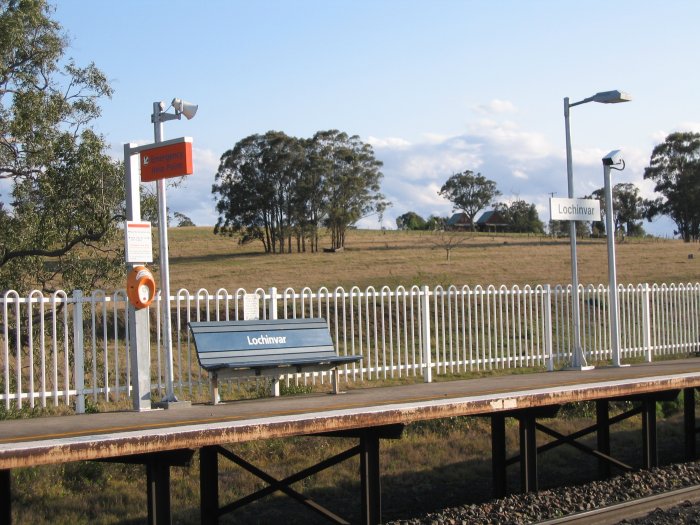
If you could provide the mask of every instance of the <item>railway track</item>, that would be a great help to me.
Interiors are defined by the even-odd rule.
[[[555,519],[540,522],[535,525],[579,525],[595,523],[597,525],[615,525],[626,519],[628,520],[645,517],[656,509],[666,510],[680,505],[685,502],[696,503],[700,502],[700,485],[688,487],[601,508],[574,514]]]

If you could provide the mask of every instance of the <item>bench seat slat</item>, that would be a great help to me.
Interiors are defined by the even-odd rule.
[[[190,322],[189,324],[193,333],[209,333],[234,332],[262,330],[298,330],[318,328],[327,330],[327,323],[321,318],[315,318],[311,319],[264,320],[248,321],[219,321],[197,322]]]
[[[272,365],[303,360],[332,360],[339,357],[333,352],[297,352],[288,354],[282,353],[260,354],[258,353],[239,356],[235,355],[231,357],[215,355],[206,355],[200,356],[200,360],[203,366],[211,366],[212,364],[229,363],[240,363],[253,361],[264,362]]]
[[[256,355],[265,356],[281,356],[298,354],[303,353],[307,353],[336,355],[335,350],[332,346],[327,345],[311,346],[307,347],[273,348],[250,350],[232,348],[228,349],[218,349],[210,351],[200,352],[200,358],[207,358],[214,359],[218,358],[227,360],[232,359],[243,358]]]
[[[273,368],[301,367],[309,365],[314,365],[325,366],[329,368],[334,366],[356,362],[360,360],[362,356],[341,356],[336,358],[316,359],[300,359],[290,360],[283,363],[276,363]],[[211,365],[204,369],[212,370],[241,369],[270,368],[270,361],[241,361],[234,363],[222,363]]]
[[[236,366],[247,367],[249,363],[260,363],[259,367],[263,365],[272,366],[281,366],[304,362],[337,362],[342,363],[359,361],[362,356],[341,356],[326,353],[324,354],[313,354],[315,355],[302,354],[295,356],[284,356],[281,358],[278,356],[262,356],[256,355],[234,360],[210,359],[206,358],[202,359],[202,366],[206,369],[214,367],[229,367]]]

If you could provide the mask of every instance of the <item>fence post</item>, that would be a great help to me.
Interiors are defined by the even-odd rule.
[[[652,359],[651,324],[650,292],[650,288],[648,283],[645,283],[642,294],[642,319],[643,339],[643,343],[646,353],[646,361],[650,363]]]
[[[273,320],[278,319],[277,304],[277,288],[272,286],[269,290],[268,318],[268,319]]]
[[[553,344],[552,323],[551,290],[551,284],[545,284],[545,291],[543,296],[544,304],[544,325],[545,347],[545,353],[547,357],[547,368],[549,372],[554,370]]]
[[[430,332],[431,328],[430,321],[430,309],[429,290],[428,286],[423,286],[422,293],[422,316],[421,320],[422,324],[423,348],[424,354],[424,368],[423,372],[424,382],[428,383],[432,383],[432,363],[431,340]]]
[[[85,413],[85,401],[84,360],[84,345],[83,322],[83,295],[81,290],[73,290],[73,299],[74,303],[73,312],[73,337],[74,359],[74,381],[76,393],[75,409],[76,413],[80,414]]]

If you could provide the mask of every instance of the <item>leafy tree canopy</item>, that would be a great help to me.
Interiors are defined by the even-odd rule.
[[[678,234],[687,242],[700,239],[700,134],[689,132],[677,132],[669,135],[664,142],[655,147],[650,158],[650,165],[645,169],[644,178],[655,182],[655,191],[661,194],[661,198],[649,203],[646,215],[649,219],[658,214],[667,215],[675,222]]]
[[[195,226],[194,222],[186,215],[182,213],[178,212],[175,212],[174,215],[175,219],[178,221],[177,226],[180,227],[191,227]]]
[[[500,203],[496,204],[495,209],[505,220],[510,231],[521,233],[534,233],[538,234],[544,232],[544,226],[540,219],[534,204],[529,204],[522,200],[516,200],[511,203]]]
[[[471,225],[472,231],[475,230],[474,219],[478,212],[493,202],[493,199],[501,194],[498,190],[495,182],[486,178],[479,173],[475,175],[472,171],[466,170],[466,171],[452,175],[441,188],[438,193],[452,202],[455,210],[460,210],[465,213]]]
[[[643,235],[644,231],[640,222],[644,217],[647,205],[641,196],[639,188],[631,183],[618,183],[612,188],[613,200],[613,223],[616,232],[622,231],[628,235],[635,236]],[[608,207],[605,197],[605,192],[604,187],[594,191],[590,197],[597,199],[601,202],[601,210],[603,217],[602,224],[594,226],[604,232],[605,217],[607,213]]]
[[[421,216],[414,212],[410,211],[396,218],[396,222],[398,230],[425,230],[427,226],[426,221]]]
[[[51,19],[52,10],[44,0],[0,0],[0,178],[5,189],[0,198],[0,289],[14,289],[21,291],[36,287],[49,291],[56,288],[90,288],[115,276],[123,257],[111,247],[118,235],[116,223],[123,220],[124,187],[121,167],[106,155],[104,140],[93,131],[91,124],[100,114],[99,99],[111,96],[112,91],[103,73],[92,64],[82,68],[63,56],[68,43],[58,23]]]
[[[299,251],[304,251],[308,240],[312,250],[318,250],[318,229],[322,226],[328,227],[331,233],[333,248],[344,247],[346,230],[362,218],[372,213],[382,213],[388,204],[379,190],[381,162],[375,159],[371,146],[362,143],[358,137],[334,130],[317,132],[311,139],[298,139],[273,130],[263,135],[252,135],[238,142],[233,148],[222,155],[212,192],[219,195],[216,207],[219,217],[214,233],[240,234],[240,241],[261,240],[267,252],[291,252],[294,238]]]

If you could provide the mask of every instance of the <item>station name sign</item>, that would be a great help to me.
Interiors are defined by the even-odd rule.
[[[601,221],[600,203],[599,200],[591,199],[550,198],[550,211],[552,220],[581,221]]]
[[[150,182],[162,179],[188,175],[193,173],[192,147],[192,137],[182,137],[180,138],[139,147],[140,159],[141,182]]]

